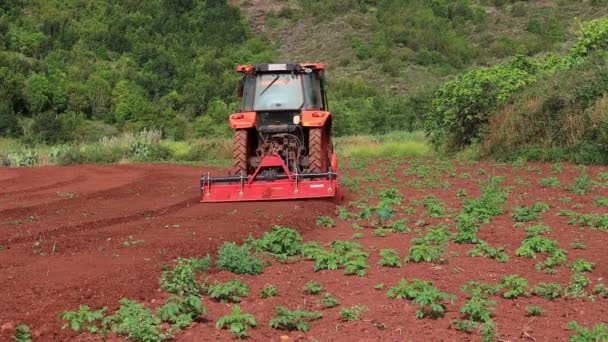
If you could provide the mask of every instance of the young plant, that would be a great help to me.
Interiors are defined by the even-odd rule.
[[[524,207],[526,206],[522,207],[515,207],[513,210],[513,214],[511,215],[513,218],[515,222],[525,222],[534,221],[540,219],[540,215],[530,207]]]
[[[336,224],[335,220],[330,217],[326,216],[318,216],[316,220],[316,225],[328,228],[334,227]]]
[[[593,290],[593,293],[597,296],[601,298],[608,298],[608,287],[602,283],[597,283]]]
[[[216,329],[223,329],[228,327],[231,333],[240,339],[246,338],[248,335],[247,331],[249,328],[257,326],[258,323],[254,316],[248,313],[242,313],[239,305],[234,305],[232,309],[232,314],[230,315],[224,316],[219,319],[216,324]]]
[[[571,247],[574,249],[579,249],[583,250],[586,249],[586,245],[582,242],[577,239],[571,243]]]
[[[364,312],[368,311],[370,309],[366,306],[362,305],[356,305],[349,308],[345,308],[340,310],[340,314],[343,321],[349,321],[360,320],[360,315]]]
[[[542,307],[538,306],[526,306],[526,309],[528,316],[541,316],[544,311],[544,309]]]
[[[541,224],[537,225],[531,226],[525,228],[526,232],[526,238],[530,238],[539,236],[543,234],[548,233],[551,231],[551,227]]]
[[[217,282],[209,287],[209,294],[212,299],[218,300],[224,302],[233,302],[235,303],[240,302],[241,296],[249,296],[249,285],[242,283],[240,280],[236,279],[223,283]]]
[[[552,252],[557,249],[558,245],[557,241],[538,236],[533,236],[535,237],[528,238],[522,241],[521,247],[516,250],[516,256],[526,256],[530,258],[536,258],[536,253],[545,252]]]
[[[111,329],[117,336],[124,336],[133,341],[162,341],[172,336],[162,331],[161,319],[153,314],[151,310],[143,307],[140,303],[126,299],[120,300],[121,305],[114,315],[108,317],[104,320],[104,324],[111,324]]]
[[[312,295],[316,295],[321,293],[323,291],[323,287],[321,283],[314,281],[308,281],[310,282],[306,283],[303,289],[304,293]]]
[[[335,298],[329,293],[328,294],[327,292],[323,294],[323,298],[316,300],[316,303],[324,305],[327,308],[331,308],[336,306],[340,304],[339,300]]]
[[[542,282],[532,289],[534,294],[551,300],[561,297],[564,291],[563,287],[559,284],[555,283],[548,283]]]
[[[502,277],[500,284],[501,288],[505,290],[503,297],[507,299],[513,299],[523,295],[524,296],[529,296],[530,294],[527,288],[529,284],[527,280],[521,277],[516,274]]]
[[[590,262],[586,261],[582,259],[578,259],[571,264],[571,269],[576,272],[590,272],[593,270],[594,264]]]
[[[387,296],[390,298],[407,299],[418,305],[420,308],[415,312],[418,319],[425,317],[436,318],[441,317],[444,315],[446,307],[443,303],[444,300],[455,299],[455,296],[441,291],[432,285],[432,282],[426,281],[421,281],[417,279],[412,279],[412,283],[409,285],[406,279],[401,279],[400,284],[387,290]]]
[[[75,332],[79,332],[84,329],[92,333],[99,333],[102,329],[101,324],[104,317],[104,312],[108,309],[105,307],[96,311],[90,311],[89,307],[85,305],[80,305],[78,311],[68,311],[61,314],[60,318],[63,320],[69,321],[61,328],[64,329],[68,327]]]
[[[302,250],[302,244],[303,238],[298,232],[290,228],[281,226],[274,226],[271,232],[266,232],[260,239],[254,240],[251,243],[252,247],[257,251],[269,253],[280,259],[285,259],[285,258],[301,254]]]
[[[30,327],[25,324],[19,324],[15,329],[15,333],[12,339],[16,342],[32,342],[32,340],[30,332]]]
[[[591,283],[589,279],[582,273],[573,273],[571,277],[571,281],[568,285],[564,290],[565,296],[571,298],[580,298],[586,296],[586,287]]]
[[[561,185],[561,183],[557,177],[550,177],[546,178],[543,178],[539,179],[538,184],[543,188],[547,188],[560,187]]]
[[[269,285],[265,287],[264,287],[261,292],[261,298],[264,299],[268,298],[269,297],[273,297],[278,295],[278,289],[273,285]]]
[[[499,262],[504,263],[509,260],[509,256],[504,251],[506,247],[498,248],[494,248],[489,245],[484,241],[480,240],[478,244],[474,246],[471,250],[469,250],[468,254],[473,257],[484,257],[498,260]]]
[[[380,266],[391,267],[401,267],[402,265],[400,261],[399,255],[398,255],[396,250],[392,249],[381,249],[380,254],[381,258],[378,263]]]
[[[568,330],[575,330],[576,334],[569,336],[568,341],[571,342],[578,342],[601,341],[608,341],[608,329],[606,325],[602,323],[601,324],[597,324],[591,329],[584,327],[580,325],[575,321],[568,322]]]
[[[204,290],[205,285],[199,283],[196,277],[196,273],[201,273],[207,270],[211,265],[211,256],[207,256],[203,258],[177,258],[175,266],[171,269],[165,269],[160,278],[161,287],[169,293],[177,295],[194,295],[199,294]]]
[[[220,247],[216,264],[218,269],[225,270],[237,274],[249,274],[254,275],[262,273],[264,268],[264,263],[256,255],[252,254],[249,246],[247,245],[238,246],[234,243],[226,242]]]
[[[174,328],[180,330],[187,327],[199,316],[207,314],[207,309],[202,304],[200,297],[192,295],[189,296],[182,298],[175,296],[169,298],[164,305],[157,310],[158,315],[162,321],[172,323]]]
[[[293,310],[289,310],[281,305],[275,308],[276,312],[276,316],[270,320],[270,327],[281,330],[293,331],[295,330],[305,332],[309,329],[309,321],[319,319],[323,317],[322,313],[317,311]]]

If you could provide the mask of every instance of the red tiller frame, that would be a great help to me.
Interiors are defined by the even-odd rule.
[[[265,156],[254,173],[248,176],[216,177],[203,176],[200,181],[201,191],[201,202],[225,202],[282,200],[314,198],[332,198],[338,196],[339,192],[338,184],[336,156],[332,154],[332,166],[333,170],[326,173],[312,174],[301,174],[291,173],[281,158],[275,155]],[[284,173],[278,180],[257,180],[261,170],[266,168],[281,168]]]

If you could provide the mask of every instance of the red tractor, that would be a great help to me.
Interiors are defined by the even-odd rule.
[[[332,116],[328,110],[324,82],[325,65],[316,63],[287,63],[283,64],[262,64],[237,66],[237,71],[243,74],[243,79],[239,82],[238,95],[241,101],[240,112],[229,116],[230,125],[234,130],[232,175],[221,177],[201,176],[201,202],[249,201],[331,197],[335,197],[338,192],[337,160],[331,139]]]

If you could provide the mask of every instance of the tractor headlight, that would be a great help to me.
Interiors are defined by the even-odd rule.
[[[295,125],[299,125],[301,121],[301,116],[299,115],[294,115],[293,118],[293,124]]]

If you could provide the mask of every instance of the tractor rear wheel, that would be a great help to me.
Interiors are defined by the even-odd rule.
[[[245,176],[247,175],[248,165],[248,131],[245,129],[240,129],[235,131],[233,139],[233,171],[234,175],[241,175],[241,173]]]
[[[318,128],[310,128],[309,133],[308,153],[309,167],[308,167],[310,172],[324,172],[325,161],[326,157],[323,148],[323,134],[324,128],[320,127]]]

